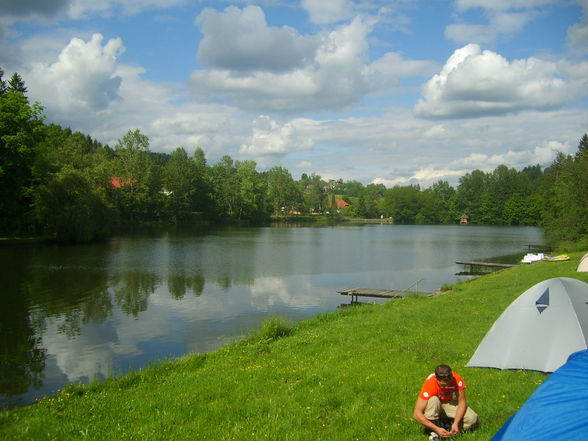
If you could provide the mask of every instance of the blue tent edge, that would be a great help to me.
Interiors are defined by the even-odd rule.
[[[560,418],[566,414],[572,421],[576,417],[578,409],[571,405],[565,400],[543,406],[541,399],[557,386],[559,394],[562,384],[571,386],[577,391],[578,384],[570,383],[570,379],[578,381],[578,373],[574,371],[579,368],[583,378],[588,367],[588,350],[583,350],[572,353],[568,358],[567,362],[553,373],[546,381],[541,384],[523,405],[519,411],[512,416],[489,441],[519,441],[523,439],[539,440],[534,432],[529,438],[524,437],[525,431],[534,430],[541,421],[537,421],[537,415],[531,415],[538,410],[544,411],[546,415],[553,409]],[[546,434],[545,438],[539,438],[553,441],[568,441],[573,434],[569,432],[565,433],[565,427],[557,433]],[[588,392],[586,381],[580,383],[586,389],[582,392]],[[578,428],[569,427],[570,432]],[[548,423],[553,427],[553,419]],[[529,418],[534,423],[529,425]],[[544,418],[544,422],[550,418]],[[586,429],[582,428],[583,434]]]

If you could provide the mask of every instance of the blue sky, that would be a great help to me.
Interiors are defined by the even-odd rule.
[[[302,173],[316,173],[325,178],[381,183],[387,186],[417,184],[426,187],[443,178],[456,186],[459,177],[475,168],[490,171],[502,163],[519,169],[531,164],[549,165],[557,151],[573,154],[588,126],[588,0],[388,0],[265,0],[261,1],[137,0],[68,0],[24,1],[0,0],[0,63],[7,77],[16,70],[27,83],[30,98],[44,104],[47,120],[86,133],[112,146],[130,129],[139,128],[150,140],[151,150],[170,152],[182,146],[191,154],[198,145],[204,150],[210,165],[226,154],[237,160],[255,160],[259,171],[282,165],[298,179]]]

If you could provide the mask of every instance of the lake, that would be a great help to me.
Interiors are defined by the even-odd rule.
[[[72,246],[40,245],[0,246],[0,277],[3,303],[0,315],[0,408],[27,404],[72,382],[84,382],[115,376],[139,369],[157,360],[213,350],[245,334],[269,316],[278,314],[293,322],[336,309],[351,299],[336,292],[343,289],[357,287],[403,290],[420,280],[419,291],[434,291],[443,285],[467,278],[455,274],[463,270],[455,260],[503,260],[523,257],[525,245],[545,243],[541,230],[529,227],[447,226],[410,226],[365,224],[323,227],[274,226],[259,228],[228,228],[160,230],[123,235],[103,243]]]

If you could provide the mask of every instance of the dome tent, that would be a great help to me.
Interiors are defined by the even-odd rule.
[[[586,253],[582,258],[578,266],[577,271],[578,272],[588,272],[588,253]]]
[[[588,377],[586,373],[588,369],[588,349],[572,354],[564,365],[555,371],[529,398],[515,415],[508,420],[505,424],[494,436],[490,441],[517,441],[522,440],[545,441],[558,441],[581,440],[586,438],[586,415],[588,415]]]
[[[588,284],[572,278],[552,278],[536,284],[520,295],[500,316],[485,336],[467,365],[469,367],[487,367],[503,369],[521,369],[553,372],[565,363],[570,354],[588,348]]]

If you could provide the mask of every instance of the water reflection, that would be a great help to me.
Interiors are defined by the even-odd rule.
[[[14,257],[20,258],[24,265],[15,268],[10,278],[1,272],[2,288],[2,308],[0,308],[0,393],[12,396],[26,393],[30,388],[38,389],[42,383],[46,357],[46,349],[42,346],[40,334],[43,322],[42,318],[35,314],[31,314],[29,295],[30,291],[28,285],[23,282],[26,278],[26,255],[16,252]],[[0,266],[4,268],[9,262],[10,256],[0,254]]]
[[[481,259],[519,251],[528,243],[542,243],[541,233],[535,229],[515,228],[405,227],[385,225],[318,228],[229,228],[205,232],[161,231],[129,235],[101,244],[71,247],[46,246],[0,247],[0,276],[4,306],[0,313],[0,406],[5,407],[27,403],[72,381],[87,381],[125,373],[142,367],[157,358],[180,356],[188,352],[210,351],[247,332],[270,314],[279,313],[294,321],[338,308],[342,300],[336,291],[351,287],[403,289],[422,277],[426,279],[418,288],[432,292],[444,283],[454,282],[455,259]]]

